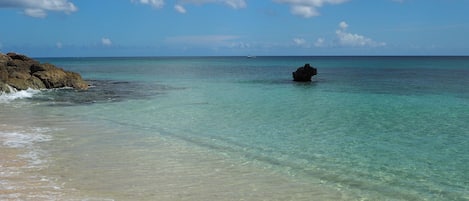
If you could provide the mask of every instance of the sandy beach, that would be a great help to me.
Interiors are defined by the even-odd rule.
[[[0,153],[2,153],[0,159],[0,200],[39,200],[59,200],[62,196],[61,187],[56,184],[52,179],[39,175],[40,168],[31,163],[34,163],[24,156],[28,154],[27,151],[17,148],[12,148],[6,147],[2,144],[6,141],[0,137]]]
[[[141,163],[151,163],[154,171],[151,175],[146,175],[141,172],[130,169],[119,169],[119,163],[123,163],[125,158],[139,153],[120,153],[123,157],[121,161],[116,161],[113,168],[97,170],[89,167],[88,161],[95,161],[99,153],[76,163],[55,165],[37,152],[41,152],[38,146],[31,144],[12,143],[12,137],[22,135],[15,132],[18,128],[1,125],[0,148],[0,200],[10,201],[17,200],[43,201],[48,200],[157,200],[167,201],[180,200],[307,200],[314,197],[324,200],[349,200],[345,196],[335,189],[322,187],[301,182],[271,171],[257,167],[254,163],[237,164],[221,155],[210,153],[203,148],[187,148],[182,141],[168,141],[159,138],[153,140],[161,140],[160,147],[155,151],[151,153],[152,158],[142,158]],[[95,174],[95,177],[91,180],[74,181],[74,179]],[[60,178],[62,174],[69,175]],[[135,179],[129,180],[130,175]],[[66,167],[60,170],[59,166]]]
[[[53,181],[48,178],[41,176],[39,172],[43,165],[39,163],[39,158],[35,158],[33,147],[27,145],[29,142],[16,139],[27,136],[18,132],[18,127],[0,124],[0,200],[44,200],[57,199],[61,196],[60,189]]]

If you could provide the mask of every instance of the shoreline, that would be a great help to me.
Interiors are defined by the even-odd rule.
[[[62,173],[69,176],[65,188],[78,189],[80,196],[113,200],[158,200],[162,201],[185,200],[227,201],[236,200],[309,200],[313,199],[324,200],[352,200],[346,192],[316,183],[309,183],[299,178],[295,178],[251,162],[240,163],[241,161],[213,151],[176,138],[156,134],[135,143],[151,143],[154,147],[149,150],[145,148],[122,145],[113,149],[96,147],[90,148],[94,151],[85,151],[79,147],[79,153],[68,153],[58,157],[62,159],[49,171],[53,172],[63,169]],[[79,129],[80,125],[74,125],[68,133],[72,135],[90,132],[96,128]],[[113,136],[118,138],[131,134],[124,130],[106,128],[104,132],[114,133],[120,131],[123,136]],[[77,149],[73,146],[80,147],[80,143],[72,145],[71,149]],[[77,140],[69,139],[70,143]],[[132,157],[131,164],[127,161]]]
[[[234,200],[309,200],[313,199],[328,200],[351,200],[339,190],[317,184],[305,183],[269,169],[262,168],[254,163],[247,163],[241,164],[219,153],[214,153],[204,147],[200,147],[181,140],[157,135],[150,139],[160,146],[149,153],[140,153],[141,149],[129,155],[122,151],[123,159],[117,161],[108,168],[84,168],[88,165],[95,166],[96,158],[89,155],[79,161],[60,158],[63,156],[53,156],[54,152],[48,152],[42,156],[38,153],[44,151],[40,146],[41,139],[37,139],[33,136],[21,137],[25,142],[18,141],[8,145],[10,138],[20,135],[32,134],[27,130],[33,131],[36,129],[17,125],[0,124],[0,151],[4,153],[0,159],[0,200],[80,200],[84,199],[101,200],[189,200],[205,200],[209,201]],[[62,128],[65,135],[74,135],[90,131],[75,123],[71,123],[70,127]],[[120,167],[119,164],[127,157],[142,157],[136,161],[146,164]],[[39,132],[39,135],[55,135],[53,130]],[[51,140],[43,140],[49,143],[56,144],[55,137],[51,136]],[[115,157],[114,151],[110,151],[103,156]],[[141,172],[145,167],[152,170],[143,170],[149,174]],[[88,177],[94,178],[85,180],[79,179]],[[99,149],[96,155],[100,156]]]
[[[122,200],[250,200],[384,200],[465,199],[467,190],[464,184],[467,175],[468,125],[464,120],[469,118],[467,79],[468,69],[463,69],[467,62],[444,59],[433,65],[429,59],[401,60],[390,62],[386,59],[369,60],[351,59],[327,59],[314,61],[323,67],[319,81],[311,85],[297,85],[290,82],[277,82],[292,73],[277,62],[291,63],[291,60],[263,59],[245,63],[234,57],[218,60],[171,59],[163,61],[139,60],[126,62],[85,60],[78,63],[68,60],[60,61],[61,65],[79,71],[97,83],[93,88],[85,93],[68,90],[41,91],[29,98],[7,99],[0,104],[0,123],[13,132],[38,133],[46,136],[18,136],[18,140],[30,141],[48,162],[46,167],[33,173],[21,176],[35,182],[33,175],[40,175],[53,182],[68,196],[90,199],[103,198]],[[30,154],[30,147],[18,148],[23,153],[12,153],[12,158]],[[430,64],[423,67],[417,63]]]
[[[35,154],[38,154],[36,148],[26,147],[19,142],[13,142],[11,138],[22,134],[14,127],[8,126],[4,124],[0,124],[0,151],[2,154],[0,160],[0,200],[48,200],[52,199],[57,200],[63,196],[62,187],[56,184],[53,179],[40,174],[40,172],[44,165],[40,158]]]

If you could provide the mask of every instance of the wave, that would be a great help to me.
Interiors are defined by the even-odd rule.
[[[6,132],[0,132],[0,135],[3,139],[3,145],[4,145],[11,148],[28,148],[32,147],[34,143],[50,141],[50,136],[42,134],[44,131],[49,129],[35,128],[34,128],[29,132],[14,131]]]
[[[31,98],[36,94],[40,92],[40,90],[31,89],[29,88],[26,90],[21,90],[19,91],[9,86],[8,86],[11,92],[9,93],[4,92],[0,92],[0,103],[10,102],[14,100],[21,99]]]
[[[41,148],[41,143],[52,141],[52,136],[48,134],[52,129],[45,127],[27,127],[4,124],[0,124],[0,150],[2,153],[2,159],[0,162],[0,177],[0,200],[65,200],[61,198],[65,195],[64,184],[57,183],[57,178],[41,174],[42,170],[49,167],[49,153]]]
[[[44,134],[51,130],[47,128],[36,128],[20,129],[16,128],[12,130],[6,125],[0,125],[0,128],[5,131],[0,131],[0,141],[4,147],[13,148],[17,148],[22,149],[27,152],[20,155],[19,156],[29,161],[30,165],[36,166],[42,164],[45,162],[42,158],[43,151],[39,149],[36,145],[37,143],[51,141],[51,136]]]

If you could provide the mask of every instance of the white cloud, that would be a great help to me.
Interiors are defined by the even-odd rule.
[[[314,46],[319,47],[324,47],[325,45],[325,39],[323,38],[318,38],[314,44]]]
[[[294,5],[296,6],[292,6],[291,9],[292,14],[297,15],[304,16],[302,17],[308,18],[312,17],[319,16],[319,13],[315,7],[307,6],[300,6]]]
[[[226,48],[239,48],[243,49],[246,48],[250,48],[252,44],[243,42],[239,40],[242,37],[234,35],[201,35],[199,36],[175,36],[166,38],[165,41],[168,44],[175,47],[182,47],[186,49],[193,48],[207,48],[211,49]]]
[[[222,0],[220,1],[227,5],[235,9],[244,8],[247,6],[246,2],[243,0]]]
[[[203,35],[199,36],[178,36],[170,37],[166,38],[165,42],[175,45],[182,45],[188,47],[212,47],[210,48],[217,47],[229,47],[240,46],[240,44],[245,45],[236,41],[236,39],[237,39],[241,38],[239,36],[231,35]]]
[[[301,46],[306,44],[306,40],[303,38],[294,38],[293,41],[296,45]]]
[[[63,12],[64,13],[69,14],[78,10],[78,9],[73,3],[66,0],[0,0],[0,8],[19,8],[24,9],[23,14],[33,17],[40,18],[45,18],[48,11]]]
[[[187,11],[185,7],[182,5],[187,4],[195,4],[199,5],[211,3],[217,3],[224,4],[234,9],[236,9],[245,8],[247,5],[245,0],[179,0],[175,6],[174,7],[175,10],[180,13],[186,13]],[[142,4],[149,5],[155,8],[162,8],[165,4],[165,0],[129,0],[133,3],[138,3]]]
[[[245,0],[179,0],[179,5],[186,4],[195,4],[199,5],[211,3],[219,3],[224,4],[234,9],[239,9],[247,7],[247,4]]]
[[[186,4],[194,4],[199,5],[213,3],[224,4],[234,9],[239,9],[244,8],[248,5],[247,4],[245,0],[178,0],[174,7],[174,9],[178,12],[183,14],[188,12],[184,6]],[[138,3],[142,4],[149,5],[155,8],[162,8],[165,4],[165,0],[129,0],[134,3]]]
[[[161,8],[163,7],[165,3],[164,4],[164,0],[131,0],[131,2],[135,3],[146,4],[144,5],[149,5],[155,8]]]
[[[316,10],[326,4],[339,4],[347,2],[349,0],[273,0],[278,3],[288,4],[290,5],[292,14],[302,16],[306,18],[314,17],[320,15],[320,13]]]
[[[251,47],[251,44],[250,43],[240,42],[233,42],[227,47],[233,48],[237,48],[246,49]]]
[[[178,4],[174,6],[174,9],[178,12],[183,14],[187,12],[185,8],[182,6]]]
[[[349,25],[344,21],[343,21],[339,23],[339,27],[343,30],[347,29]]]
[[[337,35],[339,45],[343,46],[356,47],[375,47],[386,46],[386,43],[382,42],[377,42],[373,40],[362,35],[356,34],[351,33],[347,32],[348,25],[346,22],[342,21],[339,25],[340,29],[336,30],[336,37]]]
[[[31,17],[40,18],[44,18],[48,15],[47,14],[43,9],[25,9],[24,12],[24,14]]]
[[[101,44],[105,46],[111,46],[112,44],[112,43],[111,39],[104,37],[101,39]]]

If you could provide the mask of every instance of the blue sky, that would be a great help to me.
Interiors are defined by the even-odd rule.
[[[160,56],[243,55],[469,55],[469,0],[463,0],[98,0],[0,0],[0,16],[3,26],[0,32],[0,52],[17,52],[36,57],[87,56]]]

